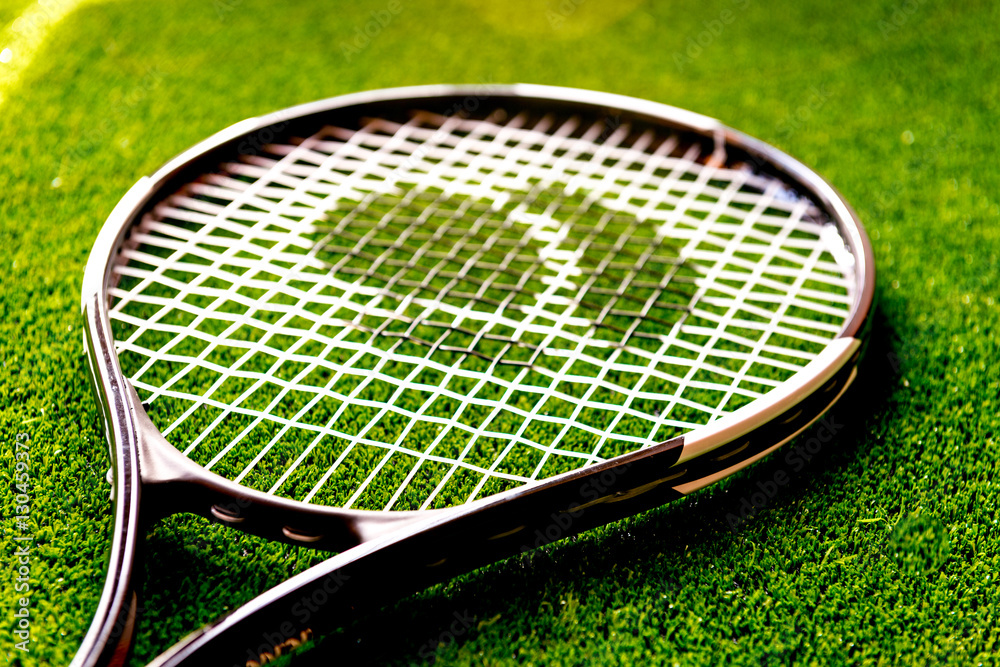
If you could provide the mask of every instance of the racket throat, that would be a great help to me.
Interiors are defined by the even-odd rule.
[[[244,487],[203,468],[185,456],[168,442],[149,418],[134,387],[126,381],[138,443],[138,458],[142,514],[140,520],[144,528],[175,513],[190,513],[202,516],[212,521],[272,540],[329,551],[340,552],[397,530],[404,525],[427,519],[429,512],[362,512],[324,506],[304,504]]]

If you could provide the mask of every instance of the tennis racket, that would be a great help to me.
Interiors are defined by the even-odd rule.
[[[155,665],[252,665],[266,662],[360,612],[473,568],[681,497],[745,467],[800,433],[836,400],[855,377],[873,302],[874,268],[871,247],[854,212],[828,183],[786,154],[699,115],[628,97],[531,85],[486,88],[420,87],[361,93],[306,105],[237,124],[187,151],[130,189],[100,233],[87,267],[82,298],[89,367],[112,455],[115,521],[108,577],[95,619],[73,663],[79,666],[126,662],[137,620],[133,580],[144,527],[172,512],[191,512],[265,538],[339,552],[171,648]]]

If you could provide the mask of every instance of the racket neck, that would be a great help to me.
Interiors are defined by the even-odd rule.
[[[302,503],[264,493],[235,483],[203,468],[185,456],[168,442],[147,415],[134,388],[127,382],[137,433],[142,492],[142,525],[147,529],[154,523],[175,513],[191,513],[266,539],[333,552],[342,552],[412,522],[425,520],[429,512],[362,512]]]

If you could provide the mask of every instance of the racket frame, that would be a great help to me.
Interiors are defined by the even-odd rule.
[[[93,248],[83,282],[84,341],[92,384],[112,457],[111,482],[115,514],[107,578],[94,621],[74,659],[74,666],[120,664],[126,660],[135,628],[138,543],[149,524],[175,511],[189,511],[264,537],[343,553],[289,580],[168,652],[157,663],[178,665],[208,645],[218,648],[238,630],[260,625],[283,600],[315,589],[334,574],[353,567],[359,579],[381,558],[451,542],[455,552],[419,565],[423,573],[404,568],[381,582],[385,594],[405,593],[406,582],[388,580],[409,576],[418,587],[518,551],[533,522],[523,517],[542,517],[543,526],[552,512],[574,512],[571,534],[627,516],[694,491],[757,460],[799,434],[823,414],[852,382],[871,321],[875,280],[872,247],[854,211],[830,184],[804,165],[779,150],[701,115],[658,103],[611,94],[518,83],[510,86],[421,86],[364,92],[313,102],[235,124],[178,155],[151,176],[141,178],[112,211]],[[221,154],[251,151],[290,124],[312,125],[317,118],[356,113],[358,107],[386,105],[414,107],[471,104],[486,98],[542,109],[588,106],[712,140],[716,152],[735,149],[810,193],[829,213],[855,259],[852,309],[838,338],[792,378],[754,402],[694,432],[648,448],[457,507],[417,512],[380,512],[309,505],[247,489],[199,467],[170,445],[149,419],[135,391],[121,371],[113,343],[106,294],[115,258],[132,226],[165,193],[171,192],[192,174],[217,165]],[[610,479],[597,499],[587,492],[588,482]],[[681,466],[697,471],[678,483],[674,475]]]

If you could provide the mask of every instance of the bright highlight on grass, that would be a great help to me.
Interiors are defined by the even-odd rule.
[[[23,73],[32,61],[35,54],[44,43],[51,30],[63,19],[88,0],[54,0],[50,2],[32,4],[6,29],[0,38],[0,45],[4,45],[0,53],[0,101],[1,106],[5,100],[7,94],[17,86]]]

